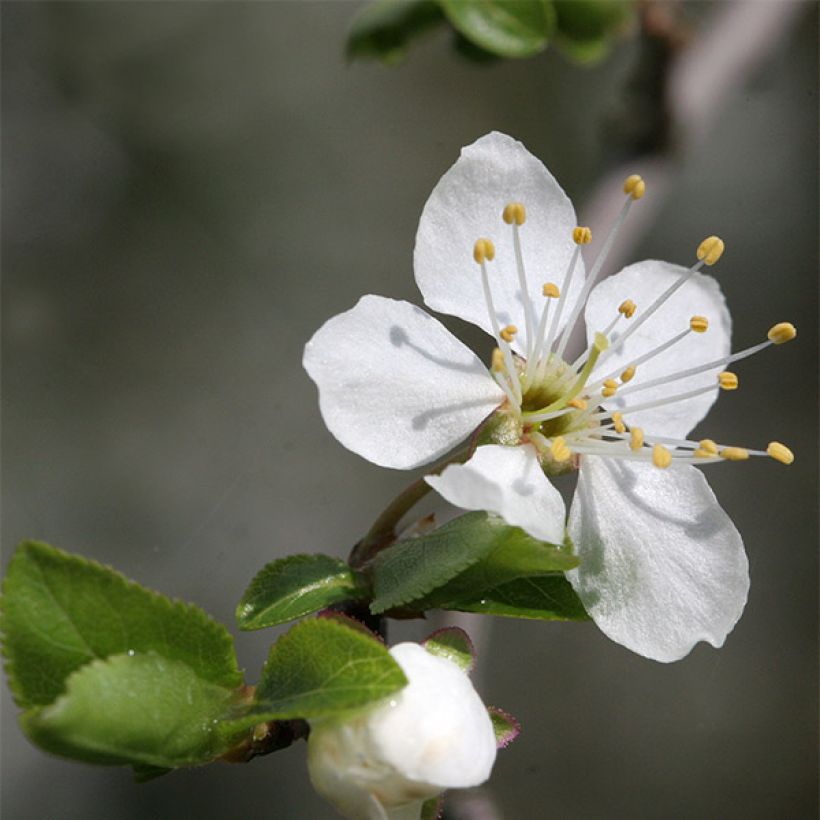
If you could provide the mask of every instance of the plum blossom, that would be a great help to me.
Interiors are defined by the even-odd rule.
[[[409,303],[370,295],[320,328],[305,347],[304,366],[319,388],[320,410],[331,433],[349,449],[382,466],[407,470],[434,461],[471,435],[471,457],[425,479],[454,506],[491,511],[539,539],[559,543],[567,529],[581,562],[567,577],[598,626],[609,637],[641,655],[664,662],[683,658],[699,640],[720,647],[742,613],[749,587],[748,565],[741,537],[713,495],[699,467],[765,455],[789,464],[793,454],[778,441],[759,451],[689,436],[722,391],[737,389],[738,377],[726,367],[767,347],[791,340],[797,333],[788,322],[774,325],[762,343],[732,354],[730,346],[731,319],[717,281],[700,270],[717,262],[725,247],[717,236],[702,241],[689,268],[654,259],[636,263],[598,282],[610,247],[634,203],[644,196],[645,184],[637,174],[626,179],[624,204],[587,273],[584,256],[592,231],[578,224],[571,203],[549,171],[516,140],[494,131],[466,148],[436,186],[423,210],[416,239],[413,271],[428,308],[464,319],[488,332],[496,343],[489,368],[433,317]],[[576,470],[579,478],[567,521],[564,501],[550,478]],[[588,345],[573,358],[568,355],[571,334],[583,311]]]
[[[495,761],[497,741],[490,715],[472,685],[465,671],[450,659],[432,654],[420,644],[402,643],[389,650],[408,678],[408,685],[387,701],[350,715],[312,721],[308,745],[309,773],[315,789],[350,820],[418,820],[424,802],[439,795],[444,789],[477,786],[488,779]]]

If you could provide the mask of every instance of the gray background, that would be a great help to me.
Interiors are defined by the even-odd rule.
[[[322,427],[313,386],[300,367],[302,345],[320,324],[368,292],[419,301],[411,271],[413,237],[424,199],[463,146],[492,128],[511,132],[546,162],[576,203],[583,203],[612,157],[602,124],[617,106],[636,54],[629,42],[595,69],[576,69],[552,50],[534,60],[475,67],[454,57],[444,36],[430,37],[401,68],[345,63],[341,47],[355,4],[310,3],[3,4],[3,442],[4,562],[16,541],[33,536],[111,564],[148,586],[196,602],[230,625],[234,606],[253,573],[268,560],[296,550],[343,554],[409,476],[376,468],[343,449]],[[735,346],[754,344],[774,321],[791,320],[800,327],[800,341],[738,365],[743,387],[720,401],[701,430],[715,438],[758,446],[780,438],[798,453],[791,469],[763,459],[709,471],[711,485],[745,537],[753,579],[747,612],[720,652],[701,645],[683,662],[664,666],[639,658],[604,638],[593,626],[493,621],[480,680],[485,699],[520,716],[526,731],[500,758],[490,788],[504,817],[808,818],[816,815],[817,737],[816,349],[817,7],[810,5],[781,47],[732,95],[704,143],[681,158],[673,192],[653,209],[651,229],[632,256],[687,262],[701,237],[718,232],[729,246],[718,272],[735,319]],[[218,765],[134,786],[127,771],[93,768],[49,758],[28,745],[15,725],[15,707],[3,689],[3,818],[331,818],[308,786],[302,745],[245,766]],[[239,659],[254,680],[273,633],[238,636]],[[486,351],[477,332],[450,321],[466,340]],[[394,634],[421,636],[422,628],[404,624]],[[693,10],[704,26],[717,6]]]

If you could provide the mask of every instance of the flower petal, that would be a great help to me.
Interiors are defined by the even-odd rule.
[[[505,398],[481,361],[437,320],[410,303],[369,295],[362,298],[354,308],[327,321],[306,345],[302,363],[318,387],[321,413],[329,430],[344,446],[378,465],[406,470],[438,458],[464,438]]]
[[[671,347],[638,367],[629,387],[721,358],[730,352],[731,319],[718,283],[713,277],[697,273],[689,280],[620,346],[615,341],[594,372],[593,380],[624,370],[639,357],[688,328],[692,316],[699,315],[708,317],[709,327],[705,333],[691,333]],[[623,333],[657,297],[686,272],[685,268],[662,261],[648,260],[630,266],[603,281],[592,290],[586,306],[587,337],[591,345],[595,332],[606,328],[617,314],[619,305],[626,299],[632,299],[639,306],[632,320],[621,319],[617,329]],[[618,395],[601,403],[609,410],[617,410],[625,406],[643,404],[713,384],[714,390],[696,397],[628,415],[627,423],[643,427],[647,434],[654,433],[669,436],[685,436],[705,416],[718,394],[716,375],[723,369],[718,367],[704,373],[623,396]]]
[[[473,258],[473,245],[478,238],[490,238],[496,247],[495,260],[488,263],[492,295],[501,326],[514,323],[520,330],[513,346],[524,352],[525,326],[523,303],[517,271],[511,227],[502,221],[503,208],[510,202],[522,202],[527,209],[527,220],[520,230],[522,250],[531,298],[539,317],[544,301],[541,288],[546,281],[554,282],[561,287],[574,248],[572,232],[577,223],[572,204],[552,175],[521,143],[504,134],[493,132],[462,149],[460,158],[444,175],[434,189],[423,210],[416,238],[414,265],[416,281],[427,306],[436,311],[460,317],[493,334],[482,290],[480,272]],[[583,283],[583,262],[579,259],[563,314],[566,321]]]
[[[463,464],[449,465],[439,476],[427,475],[424,480],[448,501],[456,506],[470,510],[484,510],[498,514],[509,524],[520,527],[537,539],[557,544],[562,543],[564,537],[565,505],[560,494],[545,476],[538,461],[535,449],[531,445],[511,446],[487,445],[478,448],[470,460]]]
[[[662,470],[649,465],[628,463],[597,457],[583,457],[576,494],[570,512],[569,531],[581,561],[580,567],[566,574],[598,627],[613,640],[646,657],[666,663],[682,658],[701,640],[720,648],[742,613],[749,589],[748,563],[739,533],[717,502],[701,471],[685,464]]]

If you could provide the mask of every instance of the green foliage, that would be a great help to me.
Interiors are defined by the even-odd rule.
[[[452,26],[463,36],[475,45],[497,56],[511,58],[530,57],[546,48],[554,27],[555,13],[549,0],[438,0]]]
[[[537,541],[519,528],[507,525],[502,519],[484,512],[472,512],[458,518],[430,534],[400,542],[380,553],[373,563],[374,599],[370,609],[376,613],[407,605],[416,610],[438,607],[450,602],[478,595],[486,589],[515,578],[566,571],[578,565],[578,560],[572,553],[570,545],[556,546]]]
[[[375,58],[387,64],[395,64],[404,59],[412,41],[444,22],[444,16],[438,4],[432,0],[381,0],[363,8],[353,21],[347,43],[347,55],[351,58]]]
[[[613,36],[626,26],[634,13],[634,3],[629,0],[553,0],[557,21],[556,43],[571,57],[579,62],[593,62],[602,58],[608,53]]]
[[[497,707],[489,707],[488,710],[492,723],[498,748],[505,748],[517,738],[521,731],[521,726],[517,719]]]
[[[407,681],[401,669],[378,638],[347,626],[333,618],[316,618],[301,622],[280,638],[272,648],[257,687],[254,703],[242,713],[237,713],[229,724],[230,728],[249,727],[259,722],[277,719],[323,717],[358,708],[392,694],[406,685]]]
[[[236,609],[236,617],[240,628],[244,630],[254,630],[272,626],[290,621],[342,601],[366,597],[369,591],[366,581],[346,563],[338,559],[323,555],[295,555],[269,563],[257,574],[244,594]]]
[[[211,619],[198,607],[170,599],[142,587],[109,568],[34,541],[23,543],[12,558],[3,585],[2,614],[3,646],[10,686],[19,705],[26,707],[49,704],[64,691],[67,677],[90,662],[121,654],[155,652],[165,658],[187,664],[199,679],[218,686],[233,688],[242,683],[231,636],[224,627]]]
[[[144,778],[147,767],[174,768],[207,762],[227,750],[230,745],[218,730],[218,717],[224,714],[236,696],[232,691],[204,680],[187,664],[150,652],[143,654],[122,654],[88,663],[68,677],[65,693],[52,704],[30,711],[21,718],[24,730],[32,740],[47,751],[87,762],[111,765],[140,764],[139,777]]]
[[[428,652],[437,656],[446,658],[457,665],[467,673],[471,672],[475,664],[475,650],[471,640],[465,631],[457,627],[446,627],[435,632],[424,641],[423,645]]]

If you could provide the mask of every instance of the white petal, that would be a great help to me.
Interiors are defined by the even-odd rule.
[[[495,260],[488,263],[492,293],[501,326],[512,323],[520,329],[515,345],[519,351],[523,350],[525,325],[522,296],[517,273],[511,227],[503,222],[502,211],[509,202],[522,202],[527,209],[527,220],[520,231],[529,291],[538,315],[544,303],[542,285],[553,281],[560,287],[573,251],[572,230],[577,224],[572,204],[552,175],[521,143],[504,134],[493,132],[461,150],[460,158],[442,177],[424,207],[416,238],[414,265],[416,281],[427,305],[434,310],[460,317],[492,333],[488,312],[483,295],[479,268],[472,258],[475,240],[486,237],[492,240],[496,248]],[[579,260],[563,315],[568,316],[583,282],[583,262]]]
[[[303,365],[319,389],[320,408],[327,427],[344,446],[378,465],[408,470],[443,455],[469,434],[505,397],[480,360],[439,322],[411,303],[369,295],[362,298],[354,308],[327,321],[305,346]]]
[[[569,530],[582,564],[567,575],[596,624],[609,638],[650,659],[667,662],[683,658],[701,639],[719,648],[738,620],[746,602],[749,585],[748,564],[739,533],[717,501],[700,470],[683,464],[665,469],[589,456],[582,458],[578,487],[570,512]]]
[[[700,315],[708,317],[709,327],[706,333],[692,333],[662,353],[639,366],[628,387],[721,358],[730,352],[731,319],[718,283],[712,276],[696,274],[620,346],[615,342],[594,373],[593,379],[601,377],[616,369],[620,372],[640,356],[688,328],[691,316]],[[622,332],[640,318],[641,312],[685,272],[685,268],[662,261],[648,260],[630,266],[599,284],[592,290],[586,306],[587,337],[591,344],[595,332],[604,329],[617,314],[617,307],[628,297],[638,305],[632,320],[621,319],[617,329]],[[644,433],[683,437],[705,416],[718,395],[717,374],[723,369],[719,367],[698,375],[602,402],[607,409],[614,410],[630,405],[642,404],[713,384],[716,389],[700,396],[626,416],[627,423],[645,428]]]
[[[511,447],[495,445],[487,445],[478,448],[470,460],[463,464],[449,465],[439,476],[427,475],[424,480],[449,502],[466,510],[484,510],[498,514],[509,524],[520,527],[537,539],[558,544],[563,542],[565,523],[565,506],[560,494],[544,475],[534,448],[530,445]]]

